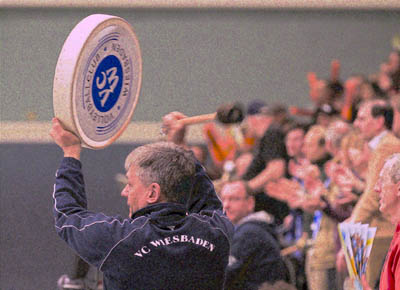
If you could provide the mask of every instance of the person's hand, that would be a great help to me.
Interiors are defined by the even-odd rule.
[[[366,277],[365,273],[363,276],[362,274],[361,281],[361,285],[362,283],[363,290],[372,290],[372,289],[368,283]]]
[[[339,194],[341,195],[337,197],[334,202],[334,206],[342,206],[350,204],[354,202],[358,199],[358,196],[349,191],[344,191]]]
[[[264,188],[264,191],[270,196],[275,198],[286,202],[287,201],[293,197],[297,197],[297,192],[302,189],[301,188],[300,184],[298,182],[290,180],[286,178],[281,178],[276,181],[274,181],[268,182]]]
[[[184,141],[186,130],[185,125],[181,124],[183,123],[178,122],[178,120],[186,118],[187,116],[180,112],[175,112],[170,113],[166,115],[162,118],[162,129],[161,127],[162,132],[166,137],[166,141],[172,142],[178,145],[184,145]]]
[[[305,211],[310,213],[314,213],[316,210],[320,210],[324,208],[325,204],[320,198],[319,196],[306,196],[308,197],[304,199],[301,204],[301,208]]]
[[[302,159],[295,161],[292,158],[289,162],[288,167],[289,174],[300,179],[304,180],[304,179],[308,172],[307,173],[307,168],[312,164],[306,158],[302,158]]]
[[[369,160],[371,155],[371,150],[369,147],[368,143],[365,143],[362,149],[362,150],[355,148],[349,148],[347,152],[352,164],[354,167],[358,167],[367,166]]]
[[[340,69],[340,61],[336,59],[335,59],[331,61],[331,73],[330,77],[331,81],[339,81]]]
[[[283,226],[285,230],[286,228],[286,230],[290,228],[294,221],[294,219],[293,215],[290,214],[286,216],[283,221]]]
[[[264,191],[267,195],[276,199],[282,200],[283,198],[283,194],[285,194],[287,193],[282,190],[281,189],[276,181],[269,181],[264,187]]]
[[[338,165],[338,163],[333,160],[329,160],[329,161],[325,163],[324,168],[325,173],[332,181],[334,178],[335,172]]]
[[[311,171],[311,172],[307,174],[304,180],[304,187],[309,195],[312,196],[320,197],[325,191],[326,190],[322,181],[320,180],[318,174],[316,177],[315,174],[317,174],[313,171]]]
[[[52,126],[50,131],[50,135],[56,144],[62,149],[64,153],[64,157],[73,157],[79,160],[81,149],[81,141],[76,135],[69,131],[65,130],[62,124],[57,118],[52,118]]]
[[[351,191],[356,182],[355,178],[356,178],[350,169],[351,168],[345,167],[347,166],[338,165],[335,169],[333,174],[332,179],[339,187],[342,191]]]
[[[340,249],[336,256],[336,270],[341,273],[345,273],[347,271],[347,267],[346,263],[345,256],[343,249]]]
[[[305,200],[304,193],[301,194],[299,190],[299,193],[293,196],[288,197],[287,199],[287,203],[290,208],[293,209],[301,208],[304,201]]]
[[[345,98],[349,98],[352,99],[353,97],[357,92],[358,88],[360,84],[359,85],[359,80],[355,78],[350,78],[345,82],[344,86],[345,94]]]

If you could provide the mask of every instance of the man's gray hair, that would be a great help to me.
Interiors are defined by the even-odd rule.
[[[136,172],[141,181],[146,185],[148,185],[154,182],[160,185],[161,192],[169,202],[184,202],[186,196],[191,190],[194,180],[196,160],[192,152],[185,149],[170,142],[158,142],[156,143],[148,144],[135,148],[127,157],[125,161],[125,169],[128,171],[131,166],[135,166]]]
[[[388,170],[389,175],[392,180],[392,182],[396,184],[396,183],[400,181],[400,153],[395,153],[387,158],[386,160],[383,168],[387,168]]]

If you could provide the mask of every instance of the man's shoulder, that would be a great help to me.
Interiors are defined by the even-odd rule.
[[[372,158],[376,160],[379,160],[379,164],[380,163],[384,160],[389,156],[397,152],[400,152],[400,139],[393,135],[392,133],[388,132],[382,139],[377,147],[373,152]],[[373,161],[372,163],[371,161],[371,166],[373,163],[373,166],[379,168],[380,171],[381,166],[376,166]]]
[[[220,242],[230,244],[232,240],[234,233],[234,227],[230,220],[226,216],[221,210],[215,210],[211,212],[207,212],[207,214],[197,213],[191,213],[186,216],[184,224],[188,232],[199,233],[212,236],[218,238]]]
[[[246,235],[250,234],[259,235],[264,235],[267,233],[273,235],[274,233],[273,221],[274,221],[273,217],[264,211],[260,211],[248,215],[240,221],[236,228],[235,233],[241,235],[245,234]]]
[[[264,223],[271,224],[274,222],[274,218],[271,215],[264,211],[256,211],[258,212],[254,212],[248,215],[239,221],[238,226],[242,225],[246,223],[256,222],[260,222]]]
[[[399,146],[400,144],[400,139],[395,136],[392,132],[388,132],[385,136],[383,136],[378,146],[378,148],[386,146]]]

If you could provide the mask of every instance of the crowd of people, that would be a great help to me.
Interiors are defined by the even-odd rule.
[[[236,275],[242,286],[229,284],[228,289],[256,289],[248,285],[279,281],[283,271],[277,264],[287,259],[296,265],[296,276],[295,286],[299,289],[342,289],[348,275],[343,252],[340,245],[337,224],[344,221],[364,223],[378,228],[368,264],[366,280],[372,287],[379,284],[380,275],[395,229],[387,216],[379,211],[379,197],[375,188],[379,173],[387,157],[400,151],[400,52],[393,51],[375,74],[368,76],[356,74],[343,81],[339,77],[340,63],[332,60],[329,79],[320,79],[313,73],[308,73],[312,109],[292,107],[287,108],[284,104],[268,104],[266,100],[256,99],[243,106],[245,118],[241,123],[228,125],[216,122],[204,125],[205,150],[200,146],[190,146],[206,167],[222,200],[227,215],[236,226],[231,252],[232,258],[228,267],[228,273],[237,273],[241,269],[248,274]],[[164,126],[172,128],[174,121],[186,117],[180,113],[174,112],[164,117]],[[178,134],[172,130],[167,135],[167,139],[185,145],[183,130]],[[248,224],[256,214],[258,223],[268,224],[270,231],[262,235],[262,229]],[[280,248],[281,256],[276,257],[276,242]],[[222,106],[218,113],[222,113],[227,106]]]
[[[170,167],[156,173],[178,156],[172,156],[153,166],[170,145],[159,145],[147,150],[159,152],[151,158],[150,153],[134,151],[126,160],[127,180],[140,179],[127,185],[121,195],[128,199],[131,220],[117,219],[86,213],[80,178],[71,182],[75,175],[81,174],[79,160],[80,146],[74,136],[68,135],[57,120],[53,121],[52,137],[64,151],[63,176],[57,178],[55,193],[55,213],[59,234],[82,256],[105,272],[108,285],[118,285],[125,289],[131,285],[157,285],[163,281],[172,287],[187,284],[179,289],[219,289],[224,284],[226,289],[299,289],[322,290],[343,289],[349,282],[344,254],[341,249],[337,224],[344,221],[368,224],[377,229],[366,273],[363,277],[364,288],[385,285],[383,289],[400,289],[400,266],[384,258],[390,253],[398,255],[398,241],[400,201],[400,52],[393,50],[374,75],[355,74],[345,80],[340,79],[340,62],[332,61],[329,79],[320,79],[313,73],[308,74],[312,109],[287,107],[283,104],[269,104],[266,99],[257,99],[241,105],[244,118],[233,124],[213,122],[204,125],[204,144],[188,144],[185,140],[186,127],[179,120],[187,117],[181,112],[172,112],[163,117],[164,137],[168,143],[193,153],[199,163],[187,156],[179,162],[192,164],[192,168],[183,167],[186,173],[178,177],[171,175],[171,171],[184,170]],[[93,244],[91,248],[83,243],[111,233],[104,245]],[[176,178],[174,186],[167,195],[165,188],[170,178]],[[138,261],[126,258],[123,251],[132,251]],[[219,115],[230,114],[225,105],[218,109]],[[78,192],[73,204],[66,192]],[[190,234],[181,232],[187,222],[192,228]],[[194,185],[199,196],[187,196]],[[73,218],[69,216],[71,209],[83,213]],[[141,273],[141,278],[128,278],[125,274]],[[146,192],[139,199],[130,192]],[[154,273],[161,266],[171,272]],[[176,260],[177,251],[181,251],[184,260]],[[137,231],[143,233],[143,238],[130,234]],[[186,281],[197,278],[196,285]],[[167,262],[176,263],[171,269]],[[128,239],[136,246],[127,245]],[[384,197],[389,190],[391,198]],[[147,153],[146,158],[136,156]],[[117,259],[122,259],[123,264],[119,265]],[[191,218],[186,222],[185,213]],[[100,227],[93,230],[93,223]],[[200,199],[200,191],[206,195]],[[217,278],[210,272],[219,273]],[[148,266],[152,271],[143,271]]]

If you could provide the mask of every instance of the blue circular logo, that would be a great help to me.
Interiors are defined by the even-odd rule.
[[[116,103],[120,95],[123,81],[123,73],[121,64],[118,58],[113,55],[109,55],[102,60],[96,70],[93,81],[92,86],[92,95],[94,104],[98,111],[102,112],[106,112],[110,110]]]

